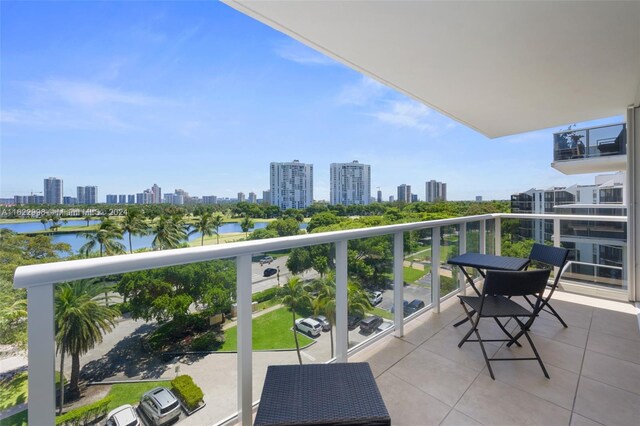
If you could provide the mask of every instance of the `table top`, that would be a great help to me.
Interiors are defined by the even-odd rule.
[[[475,253],[466,253],[449,259],[447,263],[452,265],[473,267],[479,269],[518,271],[524,269],[529,264],[530,260],[526,258],[521,258]]]
[[[266,377],[254,425],[330,425],[351,424],[390,425],[390,417],[379,391],[368,363],[335,363],[333,364],[317,364],[269,366]]]

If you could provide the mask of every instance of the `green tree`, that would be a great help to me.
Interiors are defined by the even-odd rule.
[[[314,312],[316,315],[321,314],[325,316],[329,321],[331,325],[330,333],[331,349],[331,358],[334,358],[334,347],[333,328],[335,323],[336,313],[336,299],[335,282],[332,276],[316,280],[316,284],[314,286],[318,291],[317,297],[313,301]]]
[[[89,215],[86,215],[83,220],[86,221],[86,226],[88,227],[90,222],[92,219],[93,218]]]
[[[296,248],[292,249],[286,262],[287,268],[294,274],[300,274],[308,269],[312,267],[312,260],[310,254],[310,250],[306,247],[301,248]]]
[[[278,219],[268,224],[266,228],[268,230],[273,230],[277,232],[279,237],[286,236],[299,235],[299,223],[295,219],[291,218],[285,218],[283,219]]]
[[[79,396],[80,356],[102,341],[103,333],[111,332],[118,314],[116,310],[99,304],[93,298],[103,290],[94,280],[82,280],[61,284],[56,288],[55,297],[55,307],[54,322],[56,329],[56,339],[57,349],[61,356],[61,373],[64,367],[64,354],[70,355],[72,361],[69,391],[71,396],[75,398]],[[65,382],[61,379],[61,388]]]
[[[329,211],[325,211],[316,214],[312,216],[307,227],[307,232],[312,232],[315,228],[328,226],[333,225],[339,223],[342,219],[337,216],[333,213]]]
[[[282,297],[282,303],[292,314],[292,325],[293,331],[297,354],[300,365],[302,365],[300,350],[296,327],[296,311],[303,307],[311,303],[311,298],[306,290],[300,277],[295,276],[289,278],[285,285],[281,288],[280,293]]]
[[[111,255],[125,252],[125,246],[116,240],[122,240],[122,231],[118,225],[111,219],[103,219],[97,231],[82,234],[88,241],[80,249],[81,253],[88,257],[90,252],[97,246],[99,246],[100,252],[100,256],[102,257],[104,253]]]
[[[162,215],[152,231],[156,235],[152,241],[152,247],[155,249],[170,249],[179,247],[182,242],[187,239],[186,228],[182,216],[176,215],[170,216]]]
[[[217,235],[216,229],[213,222],[213,214],[205,212],[201,214],[201,215],[198,221],[193,225],[194,229],[188,233],[191,235],[200,232],[201,234],[201,246],[205,245],[204,244],[204,240],[205,236],[210,236],[214,235],[214,231]]]
[[[126,215],[121,223],[121,229],[123,233],[128,232],[128,237],[129,243],[130,253],[132,253],[132,235],[147,235],[148,231],[148,227],[145,221],[141,210],[133,208],[127,210],[127,214]]]
[[[40,219],[40,221],[43,226],[44,230],[46,230],[46,226],[48,222],[48,220],[44,217]]]
[[[241,227],[243,232],[245,232],[245,237],[248,238],[248,233],[250,229],[254,226],[254,223],[249,216],[250,215],[245,215],[243,219],[240,224]]]
[[[219,232],[219,228],[223,225],[224,221],[224,217],[220,214],[219,213],[212,217],[212,225],[215,231],[215,234],[217,238],[217,244],[219,244],[219,240],[220,236]]]
[[[349,282],[347,288],[348,299],[347,303],[348,307],[348,311],[350,315],[358,315],[363,317],[366,312],[372,309],[372,307],[367,294],[361,287],[360,285],[354,282]]]

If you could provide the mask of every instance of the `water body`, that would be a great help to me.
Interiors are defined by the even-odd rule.
[[[83,233],[68,233],[64,234],[57,234],[52,236],[53,243],[68,243],[75,254],[79,250],[87,241]],[[25,222],[21,223],[12,223],[0,224],[0,228],[7,228],[15,232],[22,233],[27,233],[42,230],[44,229],[42,223],[38,222]],[[132,238],[132,246],[134,250],[145,248],[150,248],[154,237],[154,235],[139,236],[135,235]],[[219,229],[220,234],[234,233],[243,232],[240,223],[225,223]],[[61,226],[79,226],[86,225],[86,221],[80,220],[69,220],[66,225],[61,222]],[[129,251],[129,232],[123,234],[123,239],[119,240]],[[255,222],[252,230],[264,228],[269,224],[266,222]],[[197,240],[201,238],[201,233],[195,233],[188,237],[189,241]],[[101,223],[98,220],[94,220],[89,223],[94,224]],[[306,228],[307,223],[303,223],[300,228]]]

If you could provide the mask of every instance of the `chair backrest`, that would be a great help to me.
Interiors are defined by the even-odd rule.
[[[569,252],[567,249],[558,247],[548,246],[536,243],[534,243],[530,254],[529,259],[561,268],[563,267],[567,260]]]
[[[484,282],[483,291],[483,295],[492,295],[515,296],[542,294],[546,286],[551,271],[547,269],[539,269],[541,270],[517,271],[505,271],[487,270],[486,277]]]

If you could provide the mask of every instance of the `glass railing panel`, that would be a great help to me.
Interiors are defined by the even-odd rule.
[[[425,229],[423,230],[408,232],[404,233],[404,249],[405,255],[403,265],[403,281],[404,285],[403,289],[404,295],[403,312],[404,318],[431,304],[431,292],[432,280],[431,276],[432,262],[432,229]]]
[[[480,253],[480,221],[474,222],[468,222],[466,225],[466,253]],[[468,272],[470,272],[474,279],[480,277],[479,273],[476,269],[468,268]],[[453,268],[454,272],[457,269]]]
[[[558,161],[589,158],[613,155],[622,155],[626,154],[626,124],[617,124],[614,125],[562,132],[554,134],[554,161]]]
[[[440,235],[440,255],[439,264],[440,286],[440,296],[444,297],[453,292],[458,290],[460,286],[459,274],[457,272],[457,268],[453,268],[451,265],[447,264],[448,259],[459,255],[459,225],[441,226]],[[434,244],[439,243],[434,241]]]
[[[486,220],[486,254],[495,254],[495,219]]]
[[[393,315],[390,308],[393,304],[393,235],[389,234],[384,236],[356,239],[348,242],[348,330],[348,337],[349,349],[372,338],[393,324]],[[379,292],[381,296],[380,304],[375,299]]]

